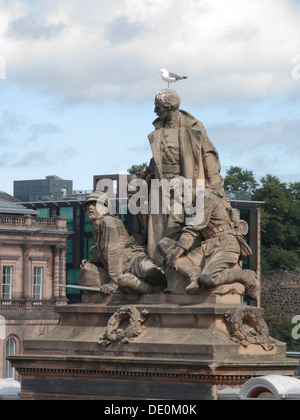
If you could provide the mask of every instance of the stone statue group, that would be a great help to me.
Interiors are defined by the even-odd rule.
[[[208,137],[203,125],[189,113],[180,109],[180,97],[174,89],[163,89],[156,94],[154,111],[158,117],[153,123],[155,130],[148,136],[153,156],[149,164],[135,177],[142,178],[149,186],[153,180],[167,181],[171,187],[167,189],[168,197],[164,188],[160,188],[159,199],[151,195],[151,187],[148,199],[150,203],[155,201],[164,202],[167,198],[169,211],[148,212],[141,219],[148,244],[142,249],[129,234],[120,218],[112,214],[109,200],[104,192],[96,191],[89,195],[84,205],[88,215],[94,226],[98,261],[83,261],[79,281],[80,286],[99,288],[103,294],[112,294],[119,290],[125,293],[133,293],[141,295],[151,293],[174,293],[174,284],[183,283],[186,295],[198,294],[204,290],[208,291],[223,285],[242,283],[251,297],[257,298],[259,291],[259,284],[255,271],[242,268],[242,261],[251,255],[251,250],[243,235],[247,233],[247,224],[239,218],[238,212],[232,208],[223,188],[224,184],[220,172],[221,167],[218,152]],[[193,217],[184,204],[188,195],[194,212]],[[187,192],[186,184],[190,187]]]

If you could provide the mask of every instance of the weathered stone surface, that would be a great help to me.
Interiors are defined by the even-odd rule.
[[[261,305],[263,308],[272,307],[276,307],[282,313],[292,317],[295,315],[300,314],[300,270],[288,271],[284,269],[280,270],[275,270],[262,272],[262,277],[261,282],[262,286],[261,293]]]
[[[214,394],[213,387],[221,385],[240,385],[252,377],[276,372],[286,375],[293,375],[298,362],[285,357],[286,344],[278,342],[269,352],[259,345],[249,344],[245,350],[243,345],[231,339],[225,317],[246,306],[233,304],[196,304],[182,305],[171,301],[169,296],[169,303],[128,302],[126,307],[135,308],[141,313],[147,311],[147,316],[141,326],[140,333],[128,341],[116,341],[104,346],[98,342],[105,334],[109,320],[122,306],[115,302],[103,304],[86,304],[70,305],[57,308],[61,318],[59,325],[46,335],[25,342],[24,354],[9,358],[23,377],[22,397],[31,399],[46,398],[92,398],[118,397],[127,398],[169,398],[182,399],[202,399],[203,394],[197,394],[197,387],[202,387],[207,394],[205,398],[212,399]],[[119,330],[128,328],[128,323],[118,325]],[[253,309],[260,312],[258,308]]]

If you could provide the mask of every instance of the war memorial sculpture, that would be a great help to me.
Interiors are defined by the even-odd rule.
[[[187,294],[196,294],[202,285],[210,287],[239,282],[244,284],[249,294],[256,299],[259,289],[258,282],[254,271],[241,269],[240,262],[252,254],[240,230],[240,223],[245,230],[245,223],[240,222],[237,214],[233,210],[223,188],[223,181],[220,175],[220,165],[217,151],[207,137],[204,127],[188,113],[179,110],[180,98],[176,92],[170,89],[166,89],[157,93],[155,100],[155,108],[158,118],[154,123],[156,130],[149,137],[153,153],[153,159],[149,167],[145,171],[148,182],[157,179],[171,181],[173,189],[173,197],[169,197],[169,201],[174,201],[174,193],[180,206],[178,211],[174,211],[174,205],[166,215],[160,211],[155,214],[150,213],[148,224],[148,253],[153,259],[153,263],[147,255],[138,255],[133,243],[120,219],[112,215],[109,209],[109,201],[105,193],[95,192],[89,196],[85,204],[89,217],[93,221],[97,234],[96,243],[99,259],[107,267],[98,278],[98,286],[103,293],[111,294],[127,282],[123,270],[134,275],[138,271],[124,266],[123,257],[131,264],[133,258],[142,258],[139,264],[149,264],[154,283],[159,286],[160,273],[165,272],[170,284],[177,271],[188,279],[189,283],[185,290]],[[191,181],[191,198],[201,192],[203,202],[194,210],[199,220],[190,217],[187,225],[184,204],[184,196],[186,192],[184,180]],[[139,294],[147,293],[152,288],[144,286],[144,292],[139,283],[130,287]],[[193,187],[192,183],[201,177],[201,172],[204,180],[200,191]],[[85,280],[80,280],[83,286],[95,286],[96,276],[91,275],[91,284],[87,284]],[[157,253],[163,257],[164,262],[158,262]],[[163,193],[172,195],[170,188]],[[156,271],[154,261],[160,266]],[[106,196],[107,202],[102,202]],[[129,287],[130,281],[127,273]],[[197,156],[193,153],[196,149]],[[132,256],[126,255],[131,252]],[[180,194],[175,194],[179,190]]]
[[[136,184],[144,188],[144,204],[138,199],[146,241],[144,245],[135,243],[126,230],[122,221],[113,212],[109,198],[104,191],[93,191],[84,204],[89,218],[93,223],[95,236],[96,261],[82,261],[79,285],[83,292],[82,303],[56,308],[61,317],[58,327],[43,336],[25,342],[23,354],[9,357],[22,377],[22,397],[28,399],[87,398],[214,399],[220,386],[240,386],[252,377],[272,374],[293,375],[297,364],[294,360],[285,358],[286,345],[271,338],[261,308],[242,304],[245,292],[254,299],[258,298],[260,290],[259,279],[254,271],[242,268],[242,261],[251,255],[251,250],[245,239],[248,227],[232,206],[224,191],[218,152],[210,140],[202,123],[187,112],[180,109],[180,98],[176,91],[170,88],[159,91],[155,96],[155,112],[158,118],[153,122],[155,130],[148,136],[153,156],[148,166],[134,177]]]

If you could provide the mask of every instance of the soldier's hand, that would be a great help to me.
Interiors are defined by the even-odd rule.
[[[100,291],[105,294],[109,295],[114,293],[118,288],[118,285],[114,283],[109,283],[102,286],[101,285]]]

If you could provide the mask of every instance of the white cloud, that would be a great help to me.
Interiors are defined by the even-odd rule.
[[[10,111],[3,111],[0,116],[0,146],[5,145],[9,145],[14,142],[13,141],[14,137],[24,125],[24,122],[22,117]]]
[[[59,164],[64,162],[66,159],[70,159],[77,155],[77,151],[72,147],[68,147],[63,149],[56,149],[54,150],[50,149],[44,150],[33,150],[29,151],[23,156],[18,160],[16,160],[16,156],[15,154],[14,159],[10,162],[10,166],[18,168],[35,168],[54,167]]]
[[[276,121],[270,121],[259,124],[255,122],[244,124],[231,123],[225,124],[213,124],[209,126],[208,133],[217,148],[219,152],[223,168],[226,169],[233,164],[247,169],[253,170],[258,179],[267,173],[271,173],[286,181],[299,178],[299,171],[300,151],[299,144],[300,122],[297,120],[278,120]]]
[[[55,126],[54,124],[48,123],[38,123],[40,124],[35,124],[29,127],[27,131],[28,131],[29,137],[29,143],[35,142],[42,138],[49,140],[49,136],[55,135],[56,134],[60,132],[60,131],[59,127]]]
[[[68,101],[85,101],[100,102],[108,98],[119,100],[149,99],[153,92],[164,86],[156,71],[163,66],[179,73],[187,73],[190,78],[179,86],[190,99],[201,103],[229,98],[260,98],[267,95],[288,94],[294,90],[296,81],[291,78],[291,60],[300,50],[300,12],[289,0],[214,0],[210,1],[198,0],[166,0],[162,2],[158,0],[100,0],[71,0],[44,0],[33,10],[16,0],[10,6],[5,2],[0,3],[0,19],[3,54],[7,59],[7,79],[30,86],[37,86],[44,91],[59,95]]]
[[[81,188],[90,188],[94,173],[117,172],[152,157],[146,136],[152,129],[151,122],[154,117],[152,103],[156,91],[166,86],[157,71],[164,67],[176,72],[189,75],[188,79],[175,85],[182,99],[182,108],[200,116],[219,152],[223,168],[236,165],[253,170],[255,174],[270,172],[276,175],[286,174],[299,180],[299,138],[298,109],[300,80],[293,77],[292,70],[298,63],[292,60],[300,55],[300,0],[110,0],[0,0],[0,56],[6,60],[6,80],[0,80],[1,105],[0,114],[0,161],[5,170],[1,178],[1,188],[12,179],[28,177],[31,170],[37,176],[43,178],[45,169],[63,177],[76,179]],[[90,154],[88,165],[83,158],[87,150],[96,148],[102,151]],[[65,107],[61,104],[88,102],[77,107]]]
[[[51,163],[50,162],[48,158],[47,153],[40,151],[35,150],[35,151],[28,152],[27,154],[18,161],[13,163],[15,167],[23,167],[25,168],[30,167],[34,167],[38,166],[39,167],[43,167],[47,166]]]
[[[104,32],[104,35],[107,39],[112,45],[116,44],[127,44],[132,41],[138,37],[142,36],[147,30],[141,23],[137,22],[130,22],[127,16],[124,15],[119,17],[107,25]]]
[[[22,40],[27,39],[31,39],[35,40],[40,39],[49,39],[58,36],[66,27],[66,25],[61,23],[54,24],[50,24],[46,22],[42,19],[40,19],[33,15],[29,15],[14,21],[9,24],[8,36],[14,38]]]

